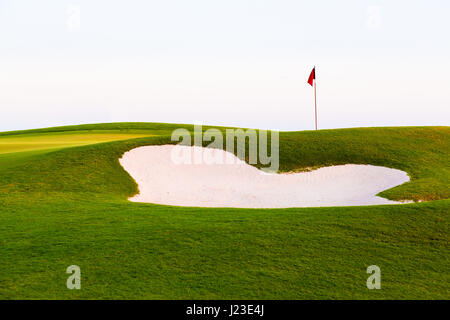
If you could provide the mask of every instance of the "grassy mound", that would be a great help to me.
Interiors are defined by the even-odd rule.
[[[381,165],[407,171],[412,182],[381,192],[381,196],[395,200],[441,200],[403,205],[323,208],[281,209],[225,209],[173,207],[127,202],[126,198],[138,192],[136,184],[118,163],[118,158],[126,151],[138,146],[169,143],[172,130],[182,127],[192,130],[192,126],[145,123],[113,123],[107,124],[72,126],[0,133],[0,255],[3,259],[0,268],[0,298],[167,298],[171,299],[192,298],[255,298],[259,299],[346,298],[370,299],[387,298],[448,298],[450,262],[449,245],[450,168],[448,164],[450,145],[450,127],[363,128],[280,133],[280,171],[304,170],[324,166],[349,163]],[[66,289],[66,267],[73,264],[80,265],[82,274],[82,290]],[[382,290],[366,289],[366,267],[373,264],[380,266],[382,275]]]

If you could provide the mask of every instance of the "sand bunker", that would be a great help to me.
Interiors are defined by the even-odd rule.
[[[212,207],[269,208],[341,206],[391,204],[400,203],[375,196],[377,193],[409,181],[408,175],[404,171],[378,166],[349,164],[320,168],[310,172],[275,174],[268,174],[238,159],[233,155],[222,150],[215,150],[198,147],[165,145],[139,147],[125,153],[119,161],[124,168],[136,181],[141,192],[128,200],[139,202],[183,206]],[[175,162],[172,155],[181,152],[195,150],[199,152],[213,152],[215,157],[225,156],[234,158],[234,164],[200,164],[188,164]]]

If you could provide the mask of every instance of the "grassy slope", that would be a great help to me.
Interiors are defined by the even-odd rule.
[[[104,130],[130,134],[148,134],[152,137],[74,147],[23,156],[24,152],[10,154],[10,159],[0,163],[0,245],[0,298],[293,298],[449,298],[449,199],[408,205],[268,210],[183,208],[126,202],[126,198],[136,192],[136,185],[116,161],[123,152],[139,145],[169,143],[171,131],[180,125],[134,123],[90,125],[42,129],[24,132],[0,133],[0,140],[44,134],[48,132],[67,134]],[[282,133],[280,137],[281,170],[296,170],[332,164],[351,163],[369,163],[403,169],[411,175],[412,182],[384,192],[384,196],[394,199],[448,199],[450,174],[448,163],[450,144],[450,129],[446,127],[374,128]],[[65,288],[65,268],[73,263],[82,268],[82,291],[70,291]],[[372,264],[380,265],[382,273],[382,290],[367,290],[365,268]]]

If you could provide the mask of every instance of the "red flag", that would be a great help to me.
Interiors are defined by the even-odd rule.
[[[315,67],[314,67],[311,72],[307,82],[312,86],[313,86],[313,82],[315,79]]]

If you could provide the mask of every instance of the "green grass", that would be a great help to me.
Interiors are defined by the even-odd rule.
[[[135,183],[118,163],[118,158],[126,151],[137,146],[169,143],[172,130],[181,126],[149,123],[114,123],[108,124],[73,126],[0,133],[0,239],[0,299],[74,299],[78,298],[95,299],[234,299],[450,299],[449,209],[450,169],[449,165],[450,127],[363,128],[280,133],[280,170],[285,171],[303,170],[335,164],[354,163],[381,165],[404,170],[411,176],[411,182],[383,192],[382,196],[392,199],[436,200],[413,204],[377,206],[279,209],[222,209],[173,207],[129,202],[127,198],[138,191]],[[80,265],[82,274],[82,290],[66,289],[66,267],[73,264]],[[381,266],[382,290],[367,290],[366,285],[366,267],[373,264]]]
[[[55,150],[64,148],[98,143],[119,140],[125,140],[140,137],[148,136],[148,134],[142,133],[123,133],[111,131],[112,132],[101,130],[91,130],[87,132],[82,132],[72,131],[35,134],[20,134],[9,136],[0,136],[0,154],[4,154],[13,153],[36,150]]]

